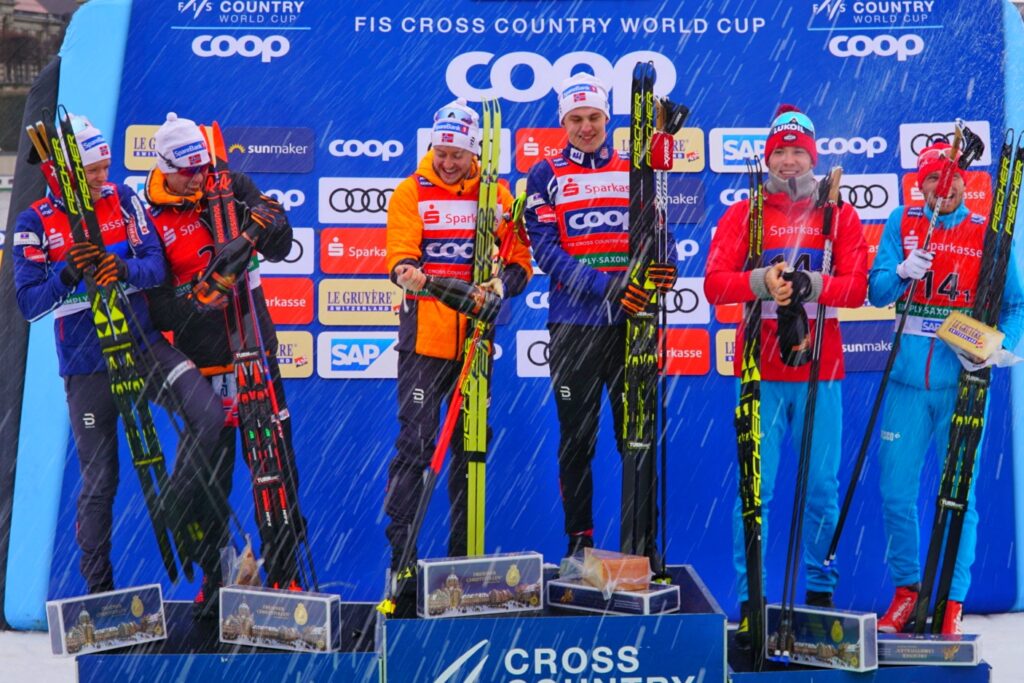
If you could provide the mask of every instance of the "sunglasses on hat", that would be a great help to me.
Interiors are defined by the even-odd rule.
[[[162,155],[159,155],[167,164],[173,168],[175,173],[187,178],[190,178],[207,170],[208,166],[207,164],[202,164],[197,166],[181,167],[173,163],[173,161]]]

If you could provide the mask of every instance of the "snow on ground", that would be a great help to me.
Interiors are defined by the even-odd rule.
[[[73,658],[56,657],[50,654],[47,634],[35,632],[0,632],[0,679],[5,683],[73,683],[78,679]],[[982,616],[969,615],[964,621],[967,632],[983,634],[982,657],[993,667],[991,683],[1021,683],[1024,679],[1024,659],[1021,655],[1021,644],[1024,640],[1024,613]]]

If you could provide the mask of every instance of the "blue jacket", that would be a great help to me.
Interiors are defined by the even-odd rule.
[[[909,386],[927,389],[941,389],[956,386],[962,366],[954,353],[944,342],[935,337],[904,334],[891,376],[893,380]],[[905,208],[901,205],[891,213],[886,223],[876,257],[869,275],[869,300],[873,306],[883,307],[893,303],[904,293],[911,280],[901,279],[896,272],[897,265],[905,259],[901,236],[901,224]],[[1011,350],[1016,347],[1024,330],[1024,295],[1015,255],[1008,268],[998,327],[1006,336],[1002,346]],[[953,212],[939,217],[935,230],[947,230],[968,219],[969,211],[963,203]],[[925,206],[925,218],[930,220],[932,212]]]
[[[83,281],[71,289],[60,280],[60,273],[66,266],[62,257],[73,241],[64,207],[59,200],[48,197],[35,202],[17,217],[13,243],[14,273],[17,303],[25,318],[33,322],[53,311],[60,376],[106,372]],[[159,336],[150,320],[145,295],[137,290],[156,286],[165,280],[167,271],[162,249],[154,225],[133,190],[126,186],[107,183],[95,205],[106,249],[118,255],[125,264],[129,296],[135,317],[129,316],[130,328],[137,340],[142,335],[151,340]]]

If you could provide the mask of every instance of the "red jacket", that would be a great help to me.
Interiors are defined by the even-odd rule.
[[[864,304],[867,290],[867,249],[860,220],[852,206],[844,203],[834,226],[831,275],[824,275],[819,299],[827,308],[819,377],[823,380],[842,379],[844,375],[841,333],[835,307],[857,308]],[[798,269],[820,272],[824,243],[822,232],[823,210],[815,208],[813,198],[792,202],[785,193],[766,194],[764,205],[764,231],[762,265],[767,266],[782,259]],[[713,237],[705,274],[705,293],[710,303],[717,305],[752,301],[756,297],[750,286],[750,271],[744,270],[749,240],[747,220],[749,202],[745,200],[730,207],[723,216]],[[777,339],[776,303],[766,300],[762,305],[761,375],[763,380],[802,382],[808,380],[810,364],[795,368],[782,364]],[[743,331],[741,323],[737,333],[734,369],[736,376],[740,376]],[[805,305],[809,312],[812,336],[816,325],[814,318],[817,306],[816,302]]]

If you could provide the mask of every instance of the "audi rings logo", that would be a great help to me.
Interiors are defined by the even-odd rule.
[[[611,211],[601,212],[589,211],[587,212],[576,212],[568,218],[567,224],[570,229],[579,230],[592,230],[600,228],[620,228],[626,225],[628,216],[627,212],[623,211]]]
[[[898,61],[905,61],[911,56],[919,54],[923,51],[925,43],[922,37],[916,34],[905,34],[898,36],[884,34],[875,36],[861,35],[839,35],[830,39],[828,43],[829,53],[840,58],[873,56],[886,57],[896,56]]]
[[[516,334],[516,371],[518,377],[549,377],[549,333],[545,330],[518,330]]]
[[[216,36],[205,34],[196,37],[192,42],[192,52],[201,58],[218,57],[225,58],[235,56],[240,56],[248,58],[259,57],[261,62],[268,63],[273,59],[287,54],[290,49],[290,41],[283,35],[271,35],[263,37],[255,35],[243,35],[238,37],[231,35],[220,35]]]
[[[319,182],[319,222],[324,223],[342,223],[346,222],[381,225],[386,224],[387,207],[391,195],[401,180],[393,178],[321,178]]]
[[[704,279],[699,277],[685,277],[677,279],[674,287],[663,295],[663,302],[667,315],[667,321],[669,325],[702,325],[710,323],[710,307],[704,295],[703,289]]]
[[[882,208],[889,202],[889,194],[884,186],[877,184],[871,185],[845,185],[840,188],[840,194],[844,201],[853,205],[857,210],[872,208]]]
[[[311,275],[314,271],[315,254],[314,245],[314,229],[298,227],[292,229],[292,242],[290,250],[283,260],[275,262],[265,260],[260,255],[260,274],[265,275]]]
[[[917,158],[921,151],[935,142],[943,140],[952,142],[955,121],[941,121],[924,123],[908,123],[899,125],[901,166],[905,169],[916,170],[917,166]],[[974,163],[978,166],[984,166],[992,163],[991,150],[990,127],[988,121],[978,120],[974,120],[965,122],[972,132],[978,135],[984,143],[984,151],[981,157]]]
[[[304,204],[306,199],[304,191],[296,189],[282,190],[274,189],[270,189],[266,191],[267,195],[272,197],[279,202],[286,211],[290,211],[291,209]]]
[[[886,220],[889,215],[900,203],[899,186],[899,180],[896,174],[847,174],[842,177],[840,192],[843,201],[849,203],[856,208],[859,216],[863,220]]]
[[[337,188],[331,192],[329,199],[330,206],[333,210],[341,212],[354,212],[379,213],[386,212],[388,201],[393,190],[370,188]]]

